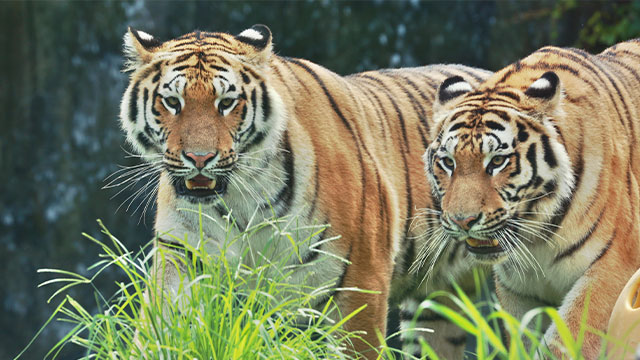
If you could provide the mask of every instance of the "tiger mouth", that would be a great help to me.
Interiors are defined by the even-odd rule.
[[[478,239],[469,237],[465,239],[467,251],[468,250],[473,253],[480,254],[487,254],[503,252],[504,250],[497,239]]]
[[[224,178],[210,178],[203,175],[198,175],[189,179],[183,178],[176,178],[173,182],[176,193],[180,196],[192,197],[201,199],[211,197],[221,196],[226,192],[227,182]]]

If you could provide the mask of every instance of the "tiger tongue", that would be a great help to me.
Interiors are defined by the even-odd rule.
[[[210,189],[208,190],[214,189],[216,185],[216,181],[202,175],[198,175],[193,178],[186,180],[185,184],[188,190],[198,189]]]

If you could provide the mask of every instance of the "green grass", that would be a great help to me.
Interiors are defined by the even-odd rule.
[[[429,309],[439,314],[462,329],[474,339],[475,345],[467,349],[465,357],[472,359],[571,359],[581,360],[585,358],[581,350],[586,332],[594,333],[602,339],[601,349],[598,359],[609,359],[606,353],[607,346],[611,343],[624,351],[625,360],[635,353],[635,349],[629,348],[622,339],[616,339],[586,324],[586,315],[589,305],[589,295],[585,300],[585,308],[577,338],[572,335],[567,325],[560,316],[557,309],[552,307],[541,307],[530,310],[519,320],[504,310],[498,302],[493,291],[489,290],[487,282],[482,272],[474,272],[476,292],[475,297],[483,299],[476,303],[458,286],[454,283],[455,293],[440,291],[433,293],[420,305],[420,309]],[[544,339],[545,321],[556,325],[561,342],[562,356],[558,357],[553,354]],[[421,341],[423,355],[428,355],[430,359],[439,359],[427,342]],[[441,298],[446,298],[448,303],[454,303],[453,307],[442,305]],[[506,344],[504,338],[510,339]],[[418,310],[416,317],[420,314]]]
[[[56,276],[40,285],[62,285],[53,292],[49,301],[62,297],[60,304],[43,327],[53,321],[64,321],[72,324],[74,328],[53,347],[45,358],[57,358],[64,347],[72,343],[84,349],[84,359],[127,359],[132,358],[167,359],[347,359],[352,357],[344,349],[352,341],[359,338],[359,334],[346,332],[341,325],[360,310],[340,317],[332,299],[321,309],[312,309],[310,305],[315,297],[331,292],[332,288],[311,289],[288,283],[286,279],[292,272],[278,262],[265,261],[252,268],[226,258],[224,246],[220,255],[212,255],[188,245],[186,239],[172,238],[186,247],[193,256],[176,258],[186,270],[184,285],[173,296],[158,290],[159,285],[149,277],[150,258],[158,251],[158,256],[167,256],[169,250],[156,250],[149,244],[137,252],[130,251],[99,221],[105,241],[83,234],[102,249],[101,259],[90,268],[95,274],[89,278],[64,270],[48,269],[39,270]],[[455,293],[434,292],[421,304],[421,308],[436,311],[475,338],[475,346],[465,357],[481,359],[531,359],[537,356],[554,359],[542,338],[543,317],[556,324],[566,350],[567,358],[582,359],[581,346],[585,331],[596,331],[584,326],[577,338],[573,338],[555,308],[541,308],[532,310],[521,319],[516,319],[501,308],[489,290],[482,273],[475,273],[476,293],[482,300],[476,303],[456,285]],[[93,286],[93,280],[109,267],[116,267],[126,275],[126,281],[117,284],[119,289],[113,297],[106,298],[94,287],[100,312],[94,315],[67,293],[70,288],[78,285]],[[295,231],[283,231],[280,225],[287,221],[280,219],[271,219],[227,239],[225,244],[249,240],[256,231],[269,227],[274,229],[273,236],[286,236],[292,244],[292,256],[296,256],[297,244],[311,238],[297,239]],[[376,350],[379,358],[399,359],[412,357],[386,345],[397,333],[387,338],[378,333],[383,346]],[[428,343],[421,341],[424,356],[439,359]],[[451,301],[460,312],[437,301],[442,297]],[[509,335],[510,343],[504,344],[499,321]],[[145,289],[166,295],[146,298]],[[610,341],[620,342],[600,333],[604,344]],[[236,225],[230,220],[227,226]]]

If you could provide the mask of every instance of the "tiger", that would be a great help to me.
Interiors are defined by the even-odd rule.
[[[602,343],[597,331],[604,332],[617,296],[630,276],[640,267],[640,118],[640,41],[636,39],[617,44],[596,55],[574,48],[544,47],[496,72],[478,87],[457,76],[449,77],[439,86],[433,107],[435,124],[430,135],[432,141],[424,155],[425,171],[436,201],[433,216],[444,235],[425,242],[430,249],[463,247],[471,264],[492,267],[498,301],[505,310],[519,318],[534,307],[547,306],[555,308],[577,340],[584,314],[587,325],[597,330],[586,332],[582,349],[585,359],[597,358]],[[544,325],[544,340],[559,357],[564,351],[556,325],[548,320]],[[435,261],[433,250],[419,261],[426,264]]]
[[[329,224],[327,229],[299,247],[287,266],[299,266],[290,281],[314,287],[329,283],[333,289],[361,288],[373,292],[334,291],[316,299],[314,306],[319,309],[332,297],[343,315],[349,314],[364,305],[365,309],[345,323],[345,329],[363,331],[362,340],[354,342],[352,349],[371,359],[377,355],[369,348],[381,345],[375,330],[385,334],[393,276],[407,283],[408,267],[413,263],[420,226],[410,226],[419,209],[430,208],[432,200],[424,174],[421,156],[428,145],[433,103],[438,85],[448,77],[459,76],[475,86],[488,77],[489,71],[458,65],[440,65],[364,72],[343,77],[307,60],[275,55],[270,30],[266,25],[255,25],[237,34],[197,31],[164,42],[149,34],[129,27],[124,37],[125,69],[131,76],[121,101],[120,123],[130,148],[158,171],[155,228],[158,249],[179,246],[165,233],[186,239],[195,247],[199,238],[198,211],[220,224],[231,213],[240,230],[254,220],[295,216],[300,228],[317,224]],[[268,248],[270,256],[291,249],[290,241],[268,242],[273,231],[266,228],[252,235],[251,246],[240,241],[227,246],[225,256],[231,257]],[[218,253],[226,231],[212,222],[202,222],[206,252]],[[177,288],[182,269],[167,263],[154,276],[161,277],[169,290]],[[251,256],[244,256],[242,262],[250,262]],[[323,239],[338,237],[328,243]]]

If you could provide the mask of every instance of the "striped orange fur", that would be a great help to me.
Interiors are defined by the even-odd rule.
[[[347,323],[347,329],[367,331],[363,339],[371,345],[378,345],[375,329],[385,333],[389,296],[393,278],[402,280],[396,302],[410,302],[425,295],[424,286],[419,289],[420,275],[407,272],[420,245],[414,243],[423,224],[409,227],[419,208],[432,208],[431,192],[424,177],[420,155],[424,152],[431,127],[432,104],[438,84],[449,76],[460,76],[474,85],[487,77],[488,72],[458,65],[443,65],[367,72],[343,77],[306,60],[277,56],[272,52],[271,33],[264,25],[257,25],[235,36],[224,33],[195,32],[162,43],[149,35],[132,29],[124,36],[131,81],[122,99],[121,124],[132,147],[154,166],[159,175],[155,230],[159,235],[166,232],[195,241],[199,240],[196,214],[177,210],[202,208],[205,214],[221,222],[231,212],[241,230],[253,219],[272,218],[271,206],[278,217],[293,216],[300,228],[320,223],[330,224],[330,228],[299,248],[299,257],[291,258],[289,266],[300,266],[291,281],[316,287],[327,283],[336,288],[359,288],[378,291],[379,294],[340,291],[317,298],[318,308],[333,294],[343,315],[365,304],[367,308]],[[250,253],[268,248],[267,257],[290,250],[289,240],[269,243],[273,229],[265,229],[252,236]],[[205,223],[206,249],[215,253],[218,245],[226,238],[224,230],[212,223]],[[177,286],[180,270],[168,266],[161,275],[172,289]],[[249,245],[238,241],[226,249],[229,256],[242,254]],[[405,307],[404,327],[412,319],[415,306],[410,304]],[[408,342],[407,348],[417,352],[417,343]],[[461,355],[462,348],[458,339],[454,351]],[[323,239],[340,235],[339,239],[326,243]],[[368,347],[360,342],[355,348],[362,351]],[[165,246],[168,239],[163,239],[157,246]],[[449,346],[438,331],[444,347]],[[243,258],[250,265],[251,255]],[[376,357],[370,350],[365,356]]]
[[[445,247],[464,244],[475,263],[493,264],[498,296],[505,309],[519,317],[534,306],[556,306],[573,333],[577,337],[586,296],[591,295],[586,322],[597,330],[605,331],[612,308],[626,281],[640,266],[640,41],[631,40],[612,47],[595,56],[578,49],[545,47],[494,74],[475,90],[459,78],[448,78],[439,89],[434,114],[433,142],[424,156],[428,175],[441,209],[439,220],[447,235],[438,244]],[[599,336],[587,333],[583,350],[586,358],[595,358],[600,350]],[[562,351],[555,326],[549,326],[544,337],[558,354]]]

